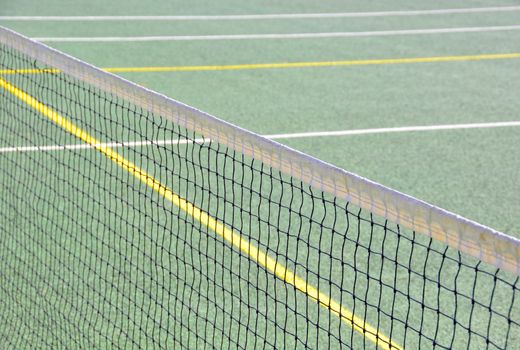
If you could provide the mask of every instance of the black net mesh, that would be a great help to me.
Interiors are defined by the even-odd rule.
[[[390,348],[389,338],[397,348],[437,348],[512,349],[520,344],[520,297],[518,277],[477,261],[424,236],[409,231],[346,202],[319,191],[276,170],[136,106],[116,96],[59,72],[42,70],[47,67],[5,45],[0,45],[0,288],[0,337],[3,348],[43,347],[50,348]],[[103,143],[111,143],[111,149],[190,203],[225,225],[227,232],[233,232],[303,280],[303,290],[277,276],[263,265],[259,254],[249,256],[232,245],[230,241],[131,172],[122,164],[82,141],[35,106],[24,92]],[[312,296],[312,288],[328,298],[318,303]],[[341,318],[334,303],[343,306]]]

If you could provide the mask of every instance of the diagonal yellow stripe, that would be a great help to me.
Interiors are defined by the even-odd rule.
[[[285,282],[293,286],[346,323],[382,349],[388,350],[395,349],[403,349],[399,345],[344,307],[338,302],[308,283],[285,266],[269,256],[250,242],[239,233],[229,228],[225,224],[180,196],[139,167],[77,126],[54,110],[37,100],[27,93],[19,89],[0,77],[0,86],[71,134],[90,145],[145,184],[157,192],[166,199],[185,212],[195,220],[213,231],[252,260]]]
[[[208,71],[244,70],[265,69],[305,68],[344,66],[382,65],[399,64],[428,63],[435,63],[465,61],[499,60],[510,59],[516,59],[520,58],[520,53],[507,53],[505,54],[486,54],[478,55],[444,56],[408,58],[375,59],[367,60],[351,60],[329,61],[303,62],[262,63],[256,64],[216,65],[186,66],[168,66],[134,67],[114,67],[104,68],[105,71],[116,73],[138,73],[169,72]],[[19,70],[6,69],[0,70],[0,74],[21,74],[58,73],[60,70],[52,69],[25,69]]]

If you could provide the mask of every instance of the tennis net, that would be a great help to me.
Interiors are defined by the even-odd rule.
[[[0,337],[8,349],[30,346],[49,348],[214,348],[439,348],[507,349],[520,345],[520,241],[315,159],[96,68],[0,26]]]

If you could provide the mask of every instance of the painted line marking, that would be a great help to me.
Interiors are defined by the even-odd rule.
[[[451,62],[460,61],[473,61],[486,60],[509,59],[520,58],[520,53],[508,53],[506,54],[493,54],[431,57],[413,58],[380,59],[364,60],[352,60],[330,61],[274,63],[247,64],[227,65],[184,66],[148,67],[117,67],[105,68],[106,71],[114,73],[145,72],[171,72],[194,71],[213,71],[236,70],[261,69],[301,68],[347,66],[378,65],[394,64],[417,63]]]
[[[377,134],[408,132],[436,131],[445,130],[470,129],[480,129],[506,127],[520,127],[520,121],[507,121],[505,122],[477,123],[461,124],[432,125],[426,126],[412,126],[383,128],[361,129],[334,131],[308,132],[275,134],[263,135],[265,137],[273,140],[282,139],[308,138],[319,137],[332,137]],[[48,151],[76,150],[97,148],[100,147],[132,147],[155,146],[166,145],[189,144],[195,142],[199,144],[207,144],[211,142],[209,139],[182,140],[176,139],[171,140],[154,140],[102,143],[96,145],[86,144],[55,145],[33,146],[6,147],[0,148],[0,153],[21,152]]]
[[[269,63],[247,64],[221,65],[181,66],[163,66],[141,67],[115,67],[103,68],[105,71],[113,73],[129,73],[176,72],[199,71],[215,71],[238,70],[267,69],[300,68],[332,67],[337,66],[352,66],[375,65],[425,63],[469,61],[495,60],[506,59],[515,59],[520,58],[520,52],[516,53],[492,54],[428,57],[379,59],[357,60],[322,61],[310,62],[291,62]],[[59,73],[58,69],[0,69],[0,74],[30,74],[53,73]]]
[[[0,69],[0,74],[37,74],[48,73],[55,74],[60,73],[60,70],[51,68],[39,68],[41,69],[36,68],[33,68],[29,69]]]
[[[273,139],[285,139],[304,138],[319,137],[342,136],[362,135],[373,134],[408,132],[435,131],[444,130],[471,129],[479,129],[505,127],[513,127],[520,126],[520,121],[509,121],[505,122],[480,123],[460,124],[435,125],[423,126],[415,126],[399,127],[383,128],[365,129],[349,130],[335,131],[313,132],[293,133],[277,134],[265,135],[266,138]]]
[[[346,32],[305,33],[269,34],[239,34],[217,35],[196,35],[174,36],[142,36],[120,37],[37,37],[32,39],[42,42],[74,42],[78,43],[83,42],[142,42],[165,41],[205,41],[228,40],[252,40],[293,39],[341,38],[358,37],[397,36],[408,35],[422,35],[460,33],[470,33],[489,32],[512,31],[520,30],[520,25],[510,25],[506,26],[467,27],[449,28],[418,29],[404,30],[374,31]]]
[[[461,14],[502,12],[519,11],[520,6],[503,6],[501,7],[463,8],[447,9],[417,10],[389,11],[359,12],[325,13],[307,13],[285,14],[265,14],[243,15],[158,15],[136,16],[129,15],[97,16],[0,16],[0,20],[7,21],[216,21],[221,20],[225,21],[242,20],[260,20],[283,19],[312,19],[335,18],[377,17],[411,16],[426,15]]]
[[[90,149],[94,149],[99,147],[122,148],[128,148],[148,146],[156,146],[171,145],[190,144],[194,143],[201,144],[205,144],[211,141],[207,139],[198,138],[193,140],[183,139],[161,140],[128,141],[122,142],[113,142],[94,144],[96,145],[82,143],[82,144],[51,145],[41,146],[4,147],[0,149],[0,153],[19,152],[49,151],[75,150]]]
[[[254,262],[306,295],[310,299],[327,309],[359,333],[382,349],[402,349],[401,347],[333,299],[310,284],[263,251],[251,243],[238,232],[229,228],[225,224],[185,199],[181,197],[144,170],[101,142],[49,107],[0,77],[0,87],[4,89],[69,133],[91,146],[155,191],[201,224],[214,232]]]

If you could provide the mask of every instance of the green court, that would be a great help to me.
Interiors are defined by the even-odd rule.
[[[513,121],[519,121],[519,59],[468,62],[380,65],[370,66],[157,73],[120,73],[124,77],[258,133],[270,134],[427,125]],[[285,140],[280,141],[319,158],[507,233],[519,236],[520,228],[515,217],[520,210],[518,173],[520,156],[515,150],[519,142],[516,128],[462,130]],[[465,33],[378,37],[283,40],[263,40],[107,43],[48,43],[54,47],[101,67],[182,66],[381,59],[509,53],[519,52],[520,31]],[[5,21],[1,23],[32,37],[54,37],[134,36],[359,31],[428,28],[493,26],[518,24],[518,10],[500,13],[483,13],[397,17],[330,19],[227,21],[52,22]],[[228,1],[208,5],[198,1],[189,5],[174,2],[151,5],[140,1],[108,4],[88,2],[65,5],[21,1],[3,6],[2,15],[203,15],[281,13],[361,12],[418,9],[453,8],[450,1],[431,3],[405,2],[359,4],[341,1],[312,4],[302,1],[285,4],[259,4]],[[515,5],[514,1],[496,3],[481,0],[478,7]],[[456,7],[477,7],[473,1]]]
[[[57,1],[21,1],[5,4],[0,11],[0,24],[136,83],[337,166],[520,239],[520,179],[520,20],[520,8],[514,1],[434,2],[403,1],[362,3],[350,1],[263,3],[229,1],[160,3],[136,1],[93,2],[81,1],[65,6]],[[175,346],[232,348],[275,347],[375,347],[372,342],[327,310],[244,256],[208,228],[132,177],[126,169],[95,150],[10,152],[7,148],[83,144],[75,137],[46,118],[34,119],[38,114],[11,94],[0,115],[23,109],[25,114],[14,122],[3,121],[0,166],[4,180],[0,192],[14,197],[0,202],[4,230],[25,232],[19,239],[3,245],[6,262],[0,275],[13,286],[0,291],[7,301],[0,318],[5,325],[0,331],[14,349],[45,339],[48,347],[106,347],[115,336],[114,348]],[[64,115],[101,142],[138,143],[144,140],[163,140],[165,146],[119,145],[113,149],[176,193],[215,217],[323,292],[404,348],[502,348],[505,337],[512,345],[520,342],[517,334],[507,335],[507,318],[491,316],[488,307],[496,308],[503,315],[520,313],[520,304],[514,299],[518,281],[514,275],[493,270],[438,243],[395,225],[271,170],[249,158],[237,154],[167,120],[122,101],[111,102],[99,91],[70,88],[60,97],[38,87],[48,85],[61,87],[53,73],[9,75],[0,69],[1,78]],[[35,232],[48,232],[55,226],[71,236],[35,235],[35,246],[22,244]],[[116,16],[111,19],[18,18],[14,16]],[[460,320],[456,332],[444,331],[453,316],[470,311],[472,317]],[[305,14],[318,16],[251,18],[243,15]],[[189,18],[122,19],[117,16],[185,16]],[[468,327],[488,336],[491,345],[482,337],[465,338]],[[453,291],[463,294],[448,311],[440,312],[442,303],[453,303]],[[56,305],[65,326],[46,316]],[[39,264],[34,282],[19,276]],[[320,18],[324,13],[358,13],[354,16]],[[463,266],[477,266],[488,274],[477,278],[476,270],[460,270]],[[495,275],[500,282],[494,297],[488,287]],[[422,269],[423,276],[409,275],[406,266]],[[71,267],[59,273],[51,267],[56,262]],[[30,206],[39,216],[24,215],[24,206]],[[255,323],[254,308],[267,317]],[[21,68],[47,68],[27,61]],[[401,284],[408,285],[406,295],[396,292]],[[83,107],[94,100],[100,111]],[[446,281],[441,291],[436,290],[440,277]],[[210,16],[244,16],[240,18],[215,19]],[[77,202],[90,203],[78,213]],[[6,258],[12,254],[19,256],[16,263]],[[499,331],[490,336],[488,324]],[[50,200],[53,195],[61,199],[58,205]],[[40,169],[41,184],[33,169]],[[92,238],[81,234],[92,230]],[[22,308],[25,318],[15,314]],[[438,328],[427,329],[430,321]]]

